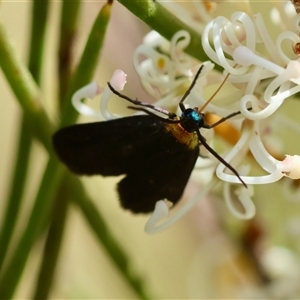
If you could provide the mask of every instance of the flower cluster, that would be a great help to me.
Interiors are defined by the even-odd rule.
[[[246,212],[242,213],[235,208],[230,186],[234,183],[239,183],[239,179],[226,171],[226,167],[211,155],[205,153],[206,159],[199,158],[202,164],[205,160],[204,167],[196,165],[197,169],[202,168],[206,173],[208,166],[215,170],[217,177],[223,181],[223,193],[226,204],[232,213],[239,218],[247,219],[252,217],[255,213],[255,207],[251,200],[253,193],[252,185],[273,183],[285,176],[295,179],[300,177],[300,157],[287,155],[285,159],[279,159],[269,152],[263,142],[263,137],[270,122],[286,99],[300,90],[300,65],[298,61],[297,48],[300,43],[300,14],[294,18],[294,31],[284,31],[279,34],[274,43],[261,15],[257,14],[252,17],[243,12],[235,12],[230,19],[219,16],[209,22],[203,30],[202,41],[203,49],[211,61],[222,67],[227,80],[225,85],[233,87],[226,97],[219,94],[212,101],[207,102],[206,91],[220,81],[221,75],[212,72],[214,65],[210,62],[201,62],[204,66],[199,79],[185,102],[188,107],[205,107],[205,111],[213,113],[221,117],[225,117],[238,110],[241,114],[232,123],[241,133],[233,147],[222,156],[230,164],[237,167],[243,181],[248,185],[248,190],[240,185],[234,192]],[[190,35],[184,31],[178,31],[169,42],[155,32],[151,32],[146,36],[142,45],[137,48],[133,60],[137,72],[146,91],[156,99],[155,106],[162,107],[176,113],[178,108],[178,103],[188,88],[200,63],[183,52],[190,41]],[[214,177],[189,201],[163,223],[156,225],[169,215],[169,207],[167,202],[163,200],[157,202],[156,208],[146,225],[146,231],[152,233],[166,228],[172,224],[208,193],[219,181]],[[73,98],[74,105],[80,113],[101,118],[108,120],[119,117],[108,112],[107,104],[113,92],[108,88],[104,89],[101,100],[100,114],[79,101],[83,97],[93,97],[100,91],[96,84],[92,83],[75,94]],[[121,70],[117,70],[110,82],[117,91],[122,90],[126,82],[126,75]],[[251,175],[251,165],[244,163],[250,152],[263,171],[264,175],[256,176]],[[208,142],[213,142],[213,129],[203,133]],[[285,47],[288,41],[291,47]]]

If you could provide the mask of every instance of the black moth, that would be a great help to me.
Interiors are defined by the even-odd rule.
[[[183,103],[195,84],[203,67],[201,65],[190,87],[180,101],[179,105],[183,115],[179,117],[174,114],[155,106],[132,99],[118,92],[108,83],[111,90],[120,97],[136,105],[133,109],[145,111],[147,115],[138,115],[102,122],[75,125],[61,129],[53,135],[53,146],[61,161],[73,172],[80,175],[125,176],[118,184],[117,189],[122,206],[136,213],[143,213],[152,212],[157,201],[166,199],[176,204],[181,197],[199,155],[199,145],[201,144],[238,177],[242,184],[247,187],[236,170],[214,151],[206,142],[198,129],[205,128],[211,128],[240,113],[236,112],[211,125],[205,123],[203,113],[199,112],[198,108],[185,108]],[[144,108],[146,107],[164,114],[169,118],[163,118]]]

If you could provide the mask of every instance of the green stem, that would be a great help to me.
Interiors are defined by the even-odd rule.
[[[107,254],[112,260],[119,270],[124,277],[127,282],[133,289],[141,299],[154,299],[147,295],[144,286],[141,276],[135,276],[131,268],[130,259],[125,253],[122,248],[114,238],[109,230],[106,225],[104,219],[101,215],[97,208],[94,204],[88,197],[82,186],[77,178],[73,176],[69,176],[67,183],[71,192],[72,197],[71,198],[74,203],[80,208],[87,222],[96,235],[101,245],[105,249]]]
[[[167,39],[170,40],[177,31],[182,30],[189,32],[191,39],[190,43],[185,50],[189,54],[199,60],[203,62],[209,60],[208,56],[207,56],[203,50],[201,40],[201,35],[193,29],[184,23],[166,9],[159,3],[152,0],[117,0],[136,16]],[[220,69],[220,67],[216,65],[216,69]]]
[[[77,28],[78,16],[81,5],[81,1],[73,1],[63,0],[62,10],[60,28],[60,35],[59,52],[58,59],[59,81],[59,97],[61,101],[66,97],[66,91],[70,81],[72,68],[72,49],[75,38]]]

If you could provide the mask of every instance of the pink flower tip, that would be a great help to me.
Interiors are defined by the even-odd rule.
[[[286,68],[289,73],[291,78],[295,78],[296,79],[300,77],[300,64],[299,62],[295,60],[296,61],[290,61],[287,66]]]
[[[298,155],[286,155],[285,159],[281,162],[282,173],[286,176],[292,179],[299,179],[300,177],[300,156]]]
[[[110,81],[110,83],[113,87],[114,89],[118,91],[122,91],[126,83],[126,78],[127,74],[125,74],[122,70],[118,69],[116,70],[115,70],[112,77]]]

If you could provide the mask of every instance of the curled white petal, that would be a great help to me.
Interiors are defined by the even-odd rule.
[[[223,48],[225,46],[222,44],[221,35],[222,37],[221,32],[222,34],[224,24],[223,23],[226,19],[220,18],[218,21],[216,18],[216,23],[215,21],[213,28],[212,26],[213,43],[215,48],[215,52],[217,56],[217,60],[218,64],[222,65],[226,71],[230,72],[231,73],[235,72],[235,70],[233,66],[234,62],[231,61],[233,60],[228,60],[225,55]]]
[[[253,203],[251,198],[253,195],[253,187],[249,185],[247,190],[246,188],[241,187],[237,188],[234,192],[238,199],[244,210],[244,213],[242,213],[236,209],[235,205],[233,203],[232,196],[230,190],[231,183],[226,183],[225,182],[223,191],[225,202],[228,208],[232,214],[236,217],[240,219],[244,219],[244,220],[253,218],[256,212],[256,209],[254,203]]]
[[[283,52],[282,47],[283,42],[288,41],[289,41],[294,45],[300,42],[300,38],[296,33],[288,31],[284,31],[277,37],[276,42],[276,47],[279,54],[283,62],[286,64],[292,59],[289,57]]]
[[[259,101],[255,95],[251,94],[246,94],[248,95],[243,96],[240,101],[240,110],[243,115],[248,119],[253,120],[261,120],[266,118],[273,114],[281,105],[283,102],[283,100],[279,101],[277,101],[268,105],[263,109],[260,109],[258,105]],[[251,108],[252,106],[253,110],[248,110],[248,104],[251,103]]]
[[[171,42],[167,42],[169,47],[165,47],[166,40],[160,40],[154,34],[155,44],[145,43],[136,49],[133,60],[135,68],[141,79],[142,84],[145,90],[156,99],[159,99],[160,104],[156,103],[156,105],[161,105],[171,94],[175,96],[173,100],[179,99],[182,95],[182,91],[187,86],[194,74],[191,69],[195,66],[195,61],[183,51],[190,41],[190,35],[185,31],[179,31],[172,37]],[[166,104],[172,108],[173,101]],[[158,52],[157,48],[163,50]],[[202,73],[200,77],[204,77]]]
[[[268,29],[267,29],[262,16],[259,12],[259,14],[254,15],[253,19],[255,23],[257,30],[258,31],[261,38],[261,40],[264,44],[269,54],[269,55],[272,59],[274,61],[278,64],[282,64],[283,62],[279,54],[278,53],[277,48],[274,43],[270,35],[269,34]]]
[[[100,111],[105,120],[109,120],[119,118],[120,116],[112,114],[108,111],[108,103],[113,93],[108,86],[104,89],[104,91],[101,98],[100,105]],[[126,76],[127,76],[123,71],[118,69],[114,72],[112,77],[110,81],[111,85],[118,91],[124,90],[123,89],[126,83]]]
[[[104,118],[106,120],[111,120],[116,119],[120,117],[122,117],[121,116],[113,114],[108,111],[108,103],[113,94],[109,87],[106,87],[101,97],[100,106],[100,110],[101,114]]]
[[[287,66],[285,70],[279,75],[270,83],[265,91],[264,96],[265,101],[269,103],[280,100],[283,100],[288,97],[292,95],[300,90],[300,86],[298,85],[292,88],[290,88],[290,81],[300,84],[300,63],[297,61],[290,61]],[[279,91],[274,95],[273,95],[278,89],[279,87]]]
[[[214,26],[215,20],[212,20],[206,25],[202,34],[202,44],[204,52],[206,53],[211,60],[217,63],[218,63],[217,57],[215,52],[210,43],[210,32]]]
[[[168,80],[163,80],[163,74],[167,72],[170,67],[170,60],[167,55],[162,54],[151,48],[145,45],[140,45],[136,50],[134,54],[133,61],[134,66],[141,79],[150,82],[154,84],[161,84],[161,81],[165,82]],[[145,59],[141,63],[141,58]]]
[[[226,54],[231,56],[235,48],[242,46],[242,42],[245,41],[247,48],[254,49],[255,45],[255,29],[251,18],[246,14],[242,12],[236,12],[231,17],[230,21],[224,17],[219,16],[207,25],[202,36],[202,44],[204,50],[211,60],[222,66],[225,70],[231,74],[240,75],[244,74],[248,71],[248,67],[242,66],[234,68],[235,62],[231,59],[226,58]],[[212,43],[214,48],[212,48],[210,40],[210,34],[212,37]]]
[[[264,93],[264,100],[268,103],[274,103],[278,102],[281,104],[287,97],[291,96],[290,82],[286,81],[288,80],[286,76],[282,74],[283,76],[280,75],[277,77],[269,84]]]
[[[255,90],[259,83],[260,82],[263,69],[261,67],[257,67],[257,65],[251,73],[250,72],[251,76],[247,81],[247,85],[245,89],[244,94],[254,94],[255,92]]]
[[[211,20],[211,16],[209,12],[208,13],[206,6],[205,8],[205,3],[200,1],[193,1],[194,6],[197,13],[198,14],[199,14],[201,22],[205,24],[206,24]],[[210,4],[213,5],[213,3]],[[181,9],[182,11],[182,8]]]
[[[300,156],[298,155],[286,155],[285,159],[280,163],[280,167],[282,168],[282,173],[286,176],[292,179],[299,179],[300,177]]]
[[[249,146],[252,153],[255,159],[263,169],[270,173],[269,175],[250,177],[244,178],[242,177],[245,182],[251,184],[265,184],[274,182],[280,180],[283,176],[280,165],[280,161],[277,160],[269,154],[261,140],[259,132],[259,122],[254,122],[253,132],[249,142]]]
[[[251,138],[249,140],[249,147],[255,159],[263,169],[269,173],[273,173],[278,168],[277,165],[281,162],[277,160],[269,154],[264,145],[261,139],[260,135],[259,122],[254,122],[254,124]]]
[[[207,9],[205,8],[202,9],[202,15],[197,9],[192,15],[190,9],[186,9],[180,4],[179,3],[181,2],[175,3],[178,1],[164,1],[163,3],[164,7],[165,7],[180,19],[186,24],[188,24],[190,28],[192,28],[198,32],[202,32],[204,25],[205,24],[211,19],[209,14],[207,13]],[[194,6],[195,5],[195,1],[190,2],[194,2]],[[203,4],[202,7],[204,6]]]
[[[239,23],[243,24],[243,27],[245,31],[245,36],[246,46],[249,48],[254,50],[255,49],[256,37],[256,33],[254,24],[251,18],[244,12],[234,12],[231,17],[231,21],[238,24]]]
[[[177,73],[178,71],[183,74],[189,75],[190,58],[183,52],[185,48],[189,45],[190,41],[190,35],[187,31],[183,30],[180,30],[173,36],[171,40],[171,44],[170,53],[172,61],[176,64],[176,69]]]
[[[227,155],[223,158],[229,163],[234,159],[241,157],[247,147],[249,147],[254,157],[264,170],[271,174],[260,176],[240,176],[246,184],[264,184],[271,183],[277,181],[283,177],[279,163],[280,162],[275,159],[267,152],[262,143],[259,136],[258,125],[251,127],[248,120],[248,122],[244,122],[244,125],[240,139]],[[240,183],[240,182],[237,176],[230,174],[224,172],[226,167],[221,163],[217,167],[216,173],[218,177],[224,181],[235,183]]]
[[[260,71],[259,72],[258,76],[256,78],[257,83],[259,84],[261,80],[270,78],[274,77],[274,73],[259,66],[255,66],[258,67],[253,70],[248,67],[247,66],[247,70],[248,72],[244,74],[240,74],[236,75],[237,74],[231,75],[229,76],[228,81],[234,83],[240,83],[249,84],[249,82],[256,72]],[[257,87],[258,86],[254,87],[257,88]]]
[[[148,34],[147,33],[143,39],[143,43],[148,46],[154,48],[159,47],[165,49],[163,50],[167,50],[169,47],[169,43],[167,39],[166,39],[157,32],[158,31],[152,30]]]
[[[164,200],[160,200],[156,202],[154,210],[152,214],[148,220],[145,226],[145,232],[150,233],[151,233],[151,229],[155,227],[155,225],[164,219],[169,216],[169,210],[170,206],[168,201]]]
[[[244,122],[243,127],[242,134],[239,140],[226,156],[224,158],[225,161],[229,163],[234,159],[239,159],[238,163],[242,160],[248,148],[248,141],[251,135],[251,127],[249,123],[250,122]],[[224,181],[226,181],[238,183],[240,182],[237,176],[228,174],[224,172],[226,167],[221,162],[217,167],[216,171],[216,175],[221,179]],[[243,176],[240,177],[244,180]]]
[[[297,61],[290,61],[286,69],[264,58],[257,55],[245,46],[240,46],[234,50],[233,57],[235,61],[239,64],[243,65],[248,66],[252,64],[266,69],[278,75],[269,85],[265,91],[264,95],[264,99],[268,102],[274,101],[281,100],[290,96],[300,91],[300,63]],[[289,84],[288,80],[289,81],[298,84],[292,88],[286,86],[280,86],[285,84]],[[279,88],[280,87],[280,91],[274,96],[274,92]]]
[[[78,112],[83,115],[94,117],[101,119],[102,115],[98,112],[82,102],[81,100],[84,98],[93,98],[101,92],[100,88],[96,82],[93,82],[83,87],[74,93],[71,100],[73,105]]]
[[[242,25],[236,24],[228,23],[228,25],[224,26],[224,30],[222,34],[222,39],[225,44],[229,46],[239,46],[241,41],[245,39],[246,33],[245,34],[245,29]]]
[[[234,50],[233,54],[233,58],[235,62],[241,65],[246,66],[254,65],[259,66],[268,70],[271,71],[276,74],[280,74],[284,72],[284,68],[262,57],[261,57],[245,46],[239,46]]]
[[[153,234],[158,233],[168,228],[176,222],[185,214],[189,211],[195,206],[197,202],[204,198],[210,191],[218,182],[216,179],[214,179],[207,185],[190,200],[184,205],[175,213],[164,222],[159,224],[158,224],[162,219],[162,217],[166,216],[166,212],[165,208],[161,207],[159,209],[158,217],[151,215],[145,226],[145,231],[150,234]],[[159,206],[161,205],[160,203]]]

